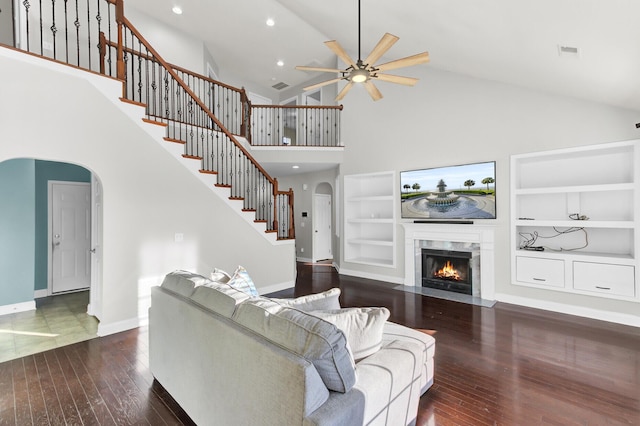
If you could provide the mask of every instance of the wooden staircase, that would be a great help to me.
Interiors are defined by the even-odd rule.
[[[246,137],[250,126],[250,104],[244,91],[212,80],[166,62],[124,15],[123,0],[99,0],[90,3],[79,0],[46,3],[40,0],[40,7],[34,8],[27,1],[21,4],[17,18],[25,24],[25,34],[21,34],[21,49],[34,54],[117,79],[122,82],[123,94],[120,100],[125,103],[143,109],[142,120],[150,126],[164,126],[164,138],[161,142],[180,160],[188,160],[190,170],[204,177],[221,197],[228,199],[241,215],[253,214],[253,223],[260,224],[263,235],[276,236],[278,240],[295,239],[293,215],[293,191],[280,191],[276,179],[271,177],[237,139],[241,136]]]

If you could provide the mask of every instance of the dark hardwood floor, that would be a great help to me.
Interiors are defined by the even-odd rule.
[[[328,265],[299,265],[296,289],[277,293],[279,297],[298,296],[338,286],[342,289],[342,306],[387,306],[392,314],[391,320],[411,327],[429,330],[436,337],[435,384],[421,399],[417,425],[640,425],[640,329],[499,303],[492,309],[422,296],[393,289],[393,285],[352,277],[340,276]],[[162,425],[192,424],[188,418],[165,391],[154,381],[148,369],[148,348],[146,327],[55,349],[0,364],[0,425],[59,424],[139,424]]]

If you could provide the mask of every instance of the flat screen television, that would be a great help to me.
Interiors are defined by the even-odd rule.
[[[426,220],[453,220],[496,219],[495,161],[404,171],[400,172],[401,216],[403,219]]]

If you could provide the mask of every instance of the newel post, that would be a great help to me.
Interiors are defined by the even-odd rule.
[[[100,31],[99,36],[99,44],[100,64],[99,62],[100,68],[100,73],[104,75],[105,73],[105,60],[107,48],[107,43],[106,38],[104,32]]]
[[[294,193],[292,188],[289,188],[289,195],[288,193],[289,201],[289,213],[290,211],[289,218],[289,233],[288,238],[293,239],[295,238],[295,234],[294,217],[295,219],[294,210]]]
[[[116,10],[117,36],[118,41],[117,48],[117,78],[121,80],[125,80],[125,65],[124,60],[123,37],[124,15],[124,7],[123,0],[115,0]]]
[[[273,217],[273,228],[277,233],[278,229],[278,215],[277,217],[278,209],[278,192],[279,194],[278,186],[278,182],[276,178],[274,178],[273,181],[273,201],[274,199],[273,206],[274,210],[273,211],[274,216]]]
[[[251,114],[251,103],[247,95],[246,91],[243,86],[240,93],[241,99],[242,109],[241,113],[242,118],[241,129],[241,135],[245,137],[251,145],[251,134],[250,130]]]

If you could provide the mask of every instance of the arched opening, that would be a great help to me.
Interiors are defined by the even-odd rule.
[[[13,316],[10,329],[6,318],[2,326],[8,345],[2,360],[12,353],[17,357],[95,337],[101,305],[100,278],[100,253],[96,248],[100,241],[101,217],[101,205],[95,201],[101,199],[101,184],[95,175],[83,166],[69,163],[28,158],[15,158],[0,162],[0,198],[3,204],[0,213],[0,277],[0,315]],[[67,242],[75,238],[76,234],[87,240],[85,245],[66,249]],[[67,207],[72,194],[82,194],[83,200],[78,200],[78,206],[87,205],[74,210]],[[69,279],[69,272],[77,268],[78,280]],[[53,192],[66,204],[54,203],[52,199]],[[65,255],[60,255],[63,246]],[[63,232],[69,232],[69,239]]]

